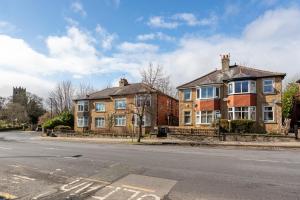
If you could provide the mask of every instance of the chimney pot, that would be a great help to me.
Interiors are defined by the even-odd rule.
[[[229,70],[230,62],[230,54],[225,54],[221,56],[222,71],[226,71]]]
[[[121,87],[129,85],[128,81],[126,80],[128,79],[122,78],[121,78],[119,82],[119,87]]]

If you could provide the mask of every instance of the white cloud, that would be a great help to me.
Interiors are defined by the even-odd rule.
[[[163,28],[172,29],[177,28],[179,24],[177,23],[179,22],[166,22],[164,18],[165,17],[159,16],[153,16],[152,18],[151,16],[147,24],[152,27],[159,28]]]
[[[101,47],[105,50],[110,50],[112,47],[113,42],[118,38],[118,35],[115,33],[110,33],[104,28],[100,25],[98,24],[96,27],[95,31],[97,32],[101,40]]]
[[[137,36],[137,40],[143,41],[154,40],[172,41],[176,40],[175,39],[175,38],[161,32],[155,32],[157,33],[142,34]]]
[[[125,42],[120,45],[119,45],[118,49],[124,53],[130,53],[128,52],[134,53],[132,52],[137,53],[152,52],[156,52],[158,50],[158,46],[152,45],[153,44],[139,43],[135,43]]]
[[[73,2],[71,5],[71,7],[72,11],[79,14],[83,17],[85,17],[87,14],[83,7],[83,6],[80,2],[76,1],[77,2]]]
[[[0,21],[0,34],[7,33],[15,32],[17,30],[16,26],[6,21]]]
[[[212,14],[208,17],[207,18],[199,19],[192,13],[178,13],[169,17],[157,16],[150,17],[150,18],[147,24],[152,27],[159,28],[175,29],[179,26],[185,25],[190,26],[207,26],[214,25],[216,24],[218,19],[216,15]]]
[[[232,16],[238,14],[240,11],[240,6],[238,4],[234,3],[230,4],[229,4],[225,6],[225,11],[224,15],[227,16]]]

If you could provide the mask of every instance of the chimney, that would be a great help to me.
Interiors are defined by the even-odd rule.
[[[126,80],[128,79],[122,78],[121,78],[119,82],[119,87],[121,87],[129,85],[128,81]]]
[[[225,55],[221,55],[222,70],[222,71],[226,71],[229,70],[230,60],[230,54],[223,54]]]

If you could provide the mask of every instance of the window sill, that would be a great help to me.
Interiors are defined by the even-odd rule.
[[[103,113],[107,111],[105,111],[94,111],[97,113]]]
[[[273,121],[263,121],[264,124],[277,124],[277,122]]]
[[[267,92],[263,92],[263,95],[276,95],[276,92],[269,92],[271,93]]]

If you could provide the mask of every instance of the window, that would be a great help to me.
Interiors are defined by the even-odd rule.
[[[267,80],[263,80],[263,93],[274,93],[274,80],[272,79],[265,79]]]
[[[190,100],[191,100],[191,90],[189,89],[187,89],[183,91],[184,95],[184,99],[185,101]]]
[[[228,108],[228,116],[229,120],[247,119],[250,120],[256,120],[256,107],[252,106],[250,107],[236,107]]]
[[[272,106],[264,106],[263,109],[263,118],[265,122],[273,122],[274,120],[274,110]]]
[[[204,99],[219,98],[219,95],[220,91],[219,87],[209,86],[204,86],[198,89],[197,90],[197,99]]]
[[[198,111],[196,113],[196,124],[200,124],[201,122],[201,113],[202,112]]]
[[[126,124],[126,116],[116,116],[115,119],[115,126],[125,126]]]
[[[136,96],[136,107],[142,107],[143,105],[147,106],[151,106],[151,95],[140,95]]]
[[[201,122],[199,123],[204,124],[209,124],[213,122],[213,111],[201,111]]]
[[[96,112],[104,112],[105,110],[105,104],[103,103],[97,103],[96,102],[95,107]]]
[[[78,117],[77,123],[77,127],[88,127],[88,117]]]
[[[228,94],[232,94],[233,92],[233,83],[229,83],[228,86]]]
[[[254,81],[236,81],[228,84],[228,94],[234,94],[251,93],[256,93],[256,82]]]
[[[99,117],[95,118],[95,127],[97,128],[101,128],[105,127],[105,121],[104,117]]]
[[[191,124],[191,111],[184,111],[184,124]]]
[[[143,118],[142,122],[142,126],[146,127],[147,126],[151,126],[151,122],[150,118],[151,120],[150,116],[144,115]],[[135,126],[139,126],[139,122],[140,122],[138,115],[135,114],[134,117],[134,124]]]
[[[115,109],[126,109],[126,99],[116,99],[115,102]]]
[[[78,111],[79,112],[85,112],[89,111],[88,101],[78,101],[77,105]]]

